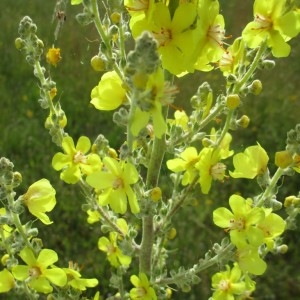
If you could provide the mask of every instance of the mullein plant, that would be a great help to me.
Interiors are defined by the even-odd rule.
[[[86,200],[83,206],[89,224],[100,227],[103,232],[95,246],[106,255],[112,274],[110,295],[115,299],[170,299],[177,290],[188,292],[201,281],[201,272],[215,266],[219,268],[218,272],[211,271],[211,300],[248,299],[255,290],[257,277],[267,270],[266,255],[286,252],[287,248],[281,236],[288,229],[293,229],[300,206],[300,195],[288,195],[284,201],[276,198],[282,177],[300,173],[300,124],[287,134],[286,149],[275,152],[276,171],[272,175],[268,168],[269,154],[260,144],[250,145],[239,153],[234,153],[235,143],[231,131],[247,128],[250,118],[239,111],[248,94],[260,95],[262,84],[256,77],[256,70],[274,66],[273,57],[284,57],[290,54],[289,41],[300,33],[300,12],[290,0],[254,0],[254,18],[230,45],[225,32],[225,23],[217,0],[192,0],[188,1],[122,0],[106,1],[101,14],[98,6],[103,1],[91,0],[71,0],[70,5],[83,5],[83,11],[75,17],[81,25],[95,26],[99,37],[99,52],[91,58],[91,67],[102,72],[98,85],[91,88],[90,103],[99,111],[114,110],[113,122],[124,130],[124,142],[116,149],[111,148],[104,135],[100,134],[93,143],[84,135],[79,138],[75,146],[73,137],[66,132],[67,118],[56,95],[57,91],[56,82],[47,74],[44,62],[58,68],[62,58],[61,49],[54,46],[45,53],[43,41],[36,35],[37,27],[29,17],[24,17],[19,24],[19,36],[15,41],[16,48],[24,53],[39,83],[40,93],[39,105],[49,113],[44,125],[59,150],[53,156],[52,165],[65,183],[80,186]],[[102,279],[102,274],[95,274],[95,278],[84,278],[75,262],[63,267],[55,250],[46,248],[33,224],[36,219],[46,225],[53,224],[47,213],[54,209],[56,202],[56,191],[47,179],[41,179],[30,186],[25,194],[17,196],[16,190],[23,178],[8,159],[0,158],[1,238],[2,269],[0,273],[0,293],[17,292],[19,299],[37,299],[42,295],[47,295],[47,299],[87,299],[83,292],[88,288],[96,288],[91,299],[113,299],[96,287]],[[194,263],[192,267],[184,266],[173,269],[167,263],[171,252],[167,241],[176,237],[176,225],[172,219],[194,196],[194,192],[208,194],[213,190],[216,181],[235,180],[239,178],[256,179],[262,191],[256,195],[232,194],[227,202],[210,213],[215,225],[224,231],[224,239],[216,242],[204,257]],[[180,92],[173,82],[175,76],[179,78],[198,71],[209,71],[218,66],[226,81],[225,89],[216,96],[207,82],[201,84],[190,101],[189,113],[176,108],[176,97]],[[170,183],[167,187],[161,184],[161,168],[169,171]],[[126,53],[125,43],[131,36],[135,41],[134,49]],[[284,208],[288,214],[286,220],[279,214]],[[228,172],[225,167],[232,161],[234,169]],[[27,209],[33,218],[28,219],[22,214]]]

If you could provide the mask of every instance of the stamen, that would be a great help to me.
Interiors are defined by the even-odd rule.
[[[79,151],[74,155],[73,160],[75,164],[81,163],[86,164],[87,160],[86,161],[86,156],[80,151]]]
[[[153,32],[153,35],[154,37],[157,41],[160,47],[161,46],[166,46],[172,39],[172,31],[169,29],[165,28],[161,28],[159,32]]]

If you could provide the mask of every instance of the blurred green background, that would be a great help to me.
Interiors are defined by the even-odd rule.
[[[14,48],[14,41],[17,36],[19,20],[28,14],[38,26],[38,35],[44,42],[46,49],[54,44],[54,33],[57,23],[52,21],[56,1],[27,0],[1,0],[0,37],[0,53],[1,57],[0,70],[0,155],[9,158],[23,175],[23,182],[18,191],[21,195],[31,183],[43,177],[49,179],[57,191],[57,205],[54,211],[50,214],[55,223],[51,226],[40,226],[40,235],[44,242],[44,246],[56,250],[60,256],[59,266],[66,266],[69,260],[75,260],[82,268],[82,275],[88,277],[98,277],[100,282],[99,289],[107,297],[110,291],[108,286],[109,268],[104,255],[96,247],[100,232],[99,228],[87,224],[86,215],[80,208],[84,200],[78,188],[61,182],[58,174],[51,168],[51,159],[59,149],[53,144],[44,124],[47,114],[38,104],[39,89],[31,68],[25,61],[25,57]],[[104,134],[110,141],[112,147],[118,149],[122,141],[122,130],[111,124],[112,113],[101,113],[89,105],[91,89],[99,82],[101,74],[93,71],[90,66],[90,58],[98,52],[98,37],[92,25],[81,27],[75,20],[76,13],[81,12],[81,6],[68,6],[66,11],[67,19],[60,31],[55,46],[62,48],[62,59],[57,68],[50,68],[43,62],[52,78],[56,81],[61,104],[68,118],[67,132],[76,140],[81,135],[88,135],[92,141],[100,133]],[[300,44],[298,38],[291,42],[293,49],[290,57],[278,60],[275,69],[258,73],[256,77],[261,79],[264,87],[262,94],[257,97],[248,97],[241,108],[241,114],[247,114],[251,120],[249,128],[232,133],[234,140],[232,147],[237,151],[254,144],[258,141],[270,154],[270,170],[274,170],[274,153],[285,148],[286,133],[300,122]],[[250,197],[259,192],[259,188],[253,183],[246,180],[229,180],[224,183],[216,183],[212,192],[207,198],[199,194],[196,206],[187,206],[174,218],[178,236],[169,246],[179,248],[170,258],[169,264],[175,268],[181,265],[191,266],[224,235],[212,222],[212,210],[221,204],[227,205],[227,199],[233,192],[241,192],[243,196]],[[284,240],[289,246],[289,252],[282,256],[273,257],[268,256],[267,260],[271,262],[265,275],[257,279],[256,299],[300,299],[300,258],[298,238],[300,231],[286,233]],[[227,34],[233,36],[228,42],[239,36],[244,25],[252,19],[252,1],[222,0],[220,4],[226,21]],[[225,82],[220,75],[219,69],[207,74],[199,73],[185,77],[177,83],[181,92],[177,99],[177,105],[188,110],[188,101],[203,81],[208,81],[214,89],[215,95],[225,90]],[[177,293],[171,299],[206,299],[211,295],[210,284],[210,272],[202,275],[202,283],[194,287],[190,294]],[[284,186],[277,199],[282,201],[286,195],[297,194],[300,189],[300,175],[284,179]],[[1,299],[21,299],[15,295],[10,298],[6,295],[0,296]],[[218,271],[217,267],[212,271]]]

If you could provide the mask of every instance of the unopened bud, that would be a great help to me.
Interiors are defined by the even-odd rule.
[[[121,19],[121,14],[117,12],[113,12],[110,16],[110,18],[112,22],[112,23],[116,24],[120,24],[119,23]]]
[[[230,109],[234,109],[238,107],[240,105],[241,101],[239,95],[235,94],[231,94],[226,97],[226,106]]]
[[[160,200],[162,196],[162,192],[160,188],[158,187],[156,187],[152,189],[150,193],[150,196],[151,200],[155,201],[156,202]]]
[[[9,260],[9,255],[8,254],[4,254],[1,259],[1,262],[3,266],[6,266],[7,262],[8,258]]]
[[[289,166],[293,163],[293,158],[290,152],[286,150],[282,151],[279,151],[275,153],[275,165],[283,169],[287,168]]]
[[[240,119],[236,121],[237,125],[241,126],[243,128],[247,128],[250,122],[250,118],[246,115],[243,115]]]
[[[254,80],[250,86],[249,87],[249,91],[255,95],[259,95],[261,93],[262,89],[262,84],[260,80]]]
[[[227,77],[227,81],[229,84],[233,84],[237,82],[237,77],[233,74],[229,74]]]
[[[264,60],[262,63],[262,67],[263,69],[270,70],[274,68],[275,66],[275,61],[271,60]]]
[[[278,253],[283,254],[287,253],[288,249],[288,246],[285,244],[278,246],[276,250],[277,250]]]
[[[15,45],[16,49],[21,50],[25,45],[25,43],[23,39],[19,38],[18,38],[16,39],[15,40]]]
[[[21,173],[17,172],[14,172],[13,175],[13,186],[15,187],[19,186],[22,182],[22,177]]]
[[[293,205],[294,200],[298,198],[295,196],[289,196],[285,198],[284,203],[284,207],[289,207],[289,206]]]
[[[169,231],[167,235],[168,239],[172,240],[173,239],[175,238],[177,234],[177,231],[173,226]]]
[[[208,138],[205,138],[201,140],[203,147],[207,147],[214,146],[215,144],[215,142]]]
[[[108,151],[108,156],[113,158],[116,159],[118,158],[118,155],[115,149],[111,148],[109,148]]]
[[[95,71],[102,72],[106,70],[107,65],[107,61],[103,58],[98,55],[94,55],[96,56],[93,56],[90,62],[90,63],[92,67]]]

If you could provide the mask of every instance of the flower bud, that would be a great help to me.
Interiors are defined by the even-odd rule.
[[[297,198],[296,196],[289,196],[285,198],[284,203],[284,207],[288,207],[293,205],[294,199],[298,199]]]
[[[155,202],[156,202],[160,200],[162,196],[162,192],[160,188],[158,187],[156,187],[152,189],[150,193],[150,197],[152,201],[153,200]]]
[[[229,84],[233,84],[237,82],[237,77],[233,74],[229,74],[227,77],[227,81]]]
[[[226,97],[226,105],[229,109],[233,109],[232,110],[236,108],[240,105],[241,101],[239,95],[237,94],[231,94]]]
[[[213,141],[208,138],[204,138],[203,137],[202,142],[203,147],[209,147],[213,145],[215,143]]]
[[[23,39],[19,38],[18,38],[16,39],[15,40],[15,45],[16,49],[21,50],[25,45],[25,43]]]
[[[102,72],[106,70],[107,65],[107,61],[103,58],[98,55],[94,55],[96,56],[93,56],[90,62],[90,63],[92,67],[95,71]]]
[[[278,246],[276,249],[278,253],[283,254],[287,253],[288,249],[288,246],[285,244]]]
[[[260,80],[254,80],[250,86],[249,87],[249,91],[255,95],[259,95],[261,93],[262,89],[262,84]]]
[[[274,68],[275,66],[275,61],[271,60],[264,60],[262,63],[262,67],[263,69],[270,70]]]
[[[286,150],[282,151],[280,151],[275,153],[275,165],[283,169],[287,168],[289,166],[293,163],[293,158],[290,152]]]
[[[236,121],[237,125],[242,127],[243,128],[247,128],[250,122],[250,118],[248,116],[244,115],[240,118],[240,119]]]
[[[111,148],[109,148],[108,151],[108,156],[113,158],[116,159],[118,158],[118,155],[115,149]]]
[[[37,46],[40,48],[44,48],[44,44],[42,40],[38,39],[37,42]]]
[[[91,23],[92,21],[93,23],[93,19],[89,13],[83,12],[85,13],[80,13],[76,15],[76,19],[80,25],[85,26]]]
[[[112,23],[116,24],[120,24],[119,23],[121,19],[121,14],[117,12],[113,12],[110,16],[110,18],[112,22]]]
[[[13,175],[13,186],[14,188],[18,186],[22,183],[22,177],[21,173],[17,172],[14,172]]]
[[[2,256],[1,261],[2,265],[5,266],[6,266],[7,262],[8,258],[9,260],[9,256],[10,255],[6,254]]]
[[[175,238],[177,234],[177,231],[173,226],[169,231],[167,235],[168,239],[172,240],[173,239]]]
[[[275,199],[271,199],[270,204],[270,205],[273,210],[273,211],[277,211],[281,209],[282,207],[282,203],[279,201]]]

